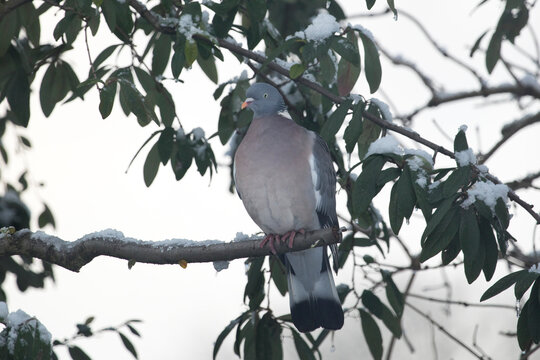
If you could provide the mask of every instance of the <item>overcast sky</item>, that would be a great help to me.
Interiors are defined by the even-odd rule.
[[[83,102],[77,101],[57,107],[49,118],[44,118],[39,104],[38,89],[34,88],[30,125],[25,133],[33,142],[33,149],[23,156],[34,182],[45,181],[45,188],[26,197],[37,215],[40,198],[49,204],[56,218],[57,228],[45,230],[67,240],[74,240],[88,233],[109,228],[117,229],[127,236],[145,240],[160,240],[174,238],[232,240],[239,231],[250,234],[259,231],[245,211],[238,197],[228,192],[230,172],[223,166],[210,182],[208,175],[202,179],[194,168],[178,183],[169,168],[161,168],[155,181],[149,189],[143,184],[142,169],[146,150],[126,174],[126,167],[138,148],[157,127],[153,124],[141,129],[133,116],[126,118],[117,102],[110,117],[102,121],[98,109],[99,97],[95,90],[90,91]],[[233,261],[228,269],[217,274],[211,264],[189,264],[187,268],[139,264],[128,270],[127,261],[99,257],[76,273],[56,267],[56,283],[48,282],[45,290],[30,290],[22,294],[15,290],[13,279],[7,282],[10,310],[22,309],[42,321],[56,339],[75,334],[75,324],[93,314],[96,328],[118,324],[130,318],[143,319],[143,323],[136,326],[144,337],[133,340],[141,359],[211,359],[214,341],[227,324],[245,310],[242,297],[246,280],[243,260]],[[465,57],[478,35],[494,24],[500,12],[499,1],[491,2],[471,15],[471,1],[444,1],[422,0],[413,3],[396,2],[418,16],[436,39],[459,56]],[[498,140],[500,125],[524,114],[513,105],[481,106],[482,100],[477,99],[423,113],[414,124],[414,130],[449,149],[453,145],[433,125],[434,119],[449,136],[453,136],[461,124],[469,125],[469,145],[476,150],[485,150]],[[377,20],[362,18],[349,20],[364,25],[391,52],[411,59],[451,91],[475,87],[475,83],[469,74],[446,62],[429,47],[419,31],[404,16],[396,22],[388,16]],[[499,331],[514,331],[516,319],[514,312],[452,308],[452,316],[445,316],[445,306],[431,306],[429,313],[471,345],[475,323],[479,325],[478,344],[494,359],[516,358],[518,349],[516,339],[499,336]],[[168,83],[184,128],[202,127],[208,135],[215,132],[220,108],[212,96],[215,87],[196,66],[191,71],[182,73],[183,84]],[[487,164],[492,173],[504,181],[538,170],[539,127],[535,126],[516,136]],[[435,330],[426,322],[408,311],[404,319],[404,330],[417,351],[411,354],[404,341],[397,342],[398,359],[435,359],[432,342],[435,335],[439,359],[469,359],[470,355]],[[402,113],[424,102],[428,95],[415,77],[384,61],[382,88]],[[324,345],[324,359],[370,358],[356,317],[346,319],[345,327]],[[95,359],[131,359],[116,335],[107,334],[77,343]],[[453,299],[476,301],[487,286],[481,277],[473,286],[468,286],[461,268],[446,273],[453,283]],[[516,215],[509,230],[523,244],[531,243],[533,222],[522,210],[512,207],[511,212]],[[419,276],[412,291],[438,297],[446,296],[446,290],[427,290],[442,285],[441,271]],[[419,249],[418,237],[425,222],[416,216],[402,231],[404,240],[414,249]],[[243,69],[234,57],[226,55],[226,62],[219,67],[220,82],[238,75]],[[86,53],[81,51],[70,55],[71,63],[82,80],[88,68]],[[90,39],[93,58],[108,44],[107,27],[102,23],[99,39]],[[288,312],[288,300],[272,289],[271,302],[277,316]],[[340,1],[349,15],[365,11],[364,1]],[[222,346],[218,359],[235,359],[232,349],[233,334]],[[220,164],[229,164],[224,148],[216,138],[211,143]],[[375,200],[383,215],[387,215],[388,190]],[[290,338],[285,336],[285,360],[297,357]],[[403,256],[395,246],[387,261],[406,263]],[[52,29],[62,16],[61,12],[49,16],[44,28]],[[496,84],[506,76],[500,63],[490,83]],[[514,304],[510,290],[492,302]],[[539,195],[525,191],[520,194],[529,202],[539,204]],[[354,92],[370,94],[362,75]],[[350,281],[350,269],[337,275],[337,283]],[[476,54],[476,66],[484,74],[483,55]],[[453,164],[439,155],[437,165],[441,167]],[[403,275],[395,278],[402,289],[408,277]],[[344,193],[339,193],[338,202],[344,215]],[[506,270],[501,262],[495,278],[500,277]],[[58,351],[62,360],[70,357],[63,351]],[[531,47],[526,35],[523,40],[524,47]],[[530,19],[539,19],[537,7]],[[426,302],[415,303],[427,310]],[[378,0],[380,9],[386,3]],[[45,29],[42,36],[51,37]],[[382,93],[375,97],[386,100]],[[387,340],[389,331],[382,330]],[[404,144],[413,144],[398,137]]]

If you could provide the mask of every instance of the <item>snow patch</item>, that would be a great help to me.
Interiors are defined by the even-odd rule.
[[[14,354],[15,346],[17,342],[18,336],[21,331],[34,333],[37,329],[40,336],[40,340],[45,343],[50,343],[52,338],[51,334],[44,325],[35,318],[30,316],[20,309],[15,312],[8,314],[6,325],[9,329],[9,332],[7,336],[7,349],[10,354]]]
[[[508,195],[509,189],[507,185],[503,184],[495,184],[488,180],[486,181],[480,181],[475,183],[467,192],[468,196],[461,205],[465,209],[478,200],[480,200],[491,209],[492,212],[495,213],[495,206],[498,199],[501,198],[506,204],[508,200]]]
[[[371,31],[367,29],[361,25],[358,24],[351,27],[355,30],[357,30],[367,37],[374,43],[375,43],[375,39]]]
[[[366,154],[365,159],[374,154],[378,154],[393,153],[399,155],[403,154],[403,150],[396,139],[391,135],[387,135],[371,143]]]
[[[300,38],[304,38],[309,41],[320,42],[327,38],[331,36],[340,29],[340,25],[333,16],[324,11],[322,11],[315,17],[311,20],[311,24],[303,31],[296,32],[294,36]]]
[[[379,109],[383,117],[383,119],[389,122],[392,122],[393,118],[393,116],[390,110],[388,105],[384,102],[376,98],[372,98],[371,97],[370,102],[376,105]]]
[[[261,237],[256,234],[249,235],[242,232],[237,232],[235,238],[231,241],[234,242],[247,241],[259,239]]]
[[[192,129],[193,138],[194,136],[194,141],[197,141],[201,139],[205,136],[205,133],[203,129],[199,127]]]
[[[218,272],[219,272],[223,270],[228,269],[229,265],[229,261],[214,261],[213,263],[214,269]]]
[[[473,165],[477,163],[477,161],[476,157],[473,152],[470,148],[469,149],[461,151],[455,153],[455,159],[457,163],[461,168],[470,164],[474,164]]]
[[[0,320],[2,320],[6,319],[9,313],[7,305],[5,302],[0,302]]]

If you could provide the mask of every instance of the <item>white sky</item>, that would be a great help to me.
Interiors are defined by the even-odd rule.
[[[128,174],[123,173],[134,153],[156,127],[139,128],[134,117],[125,118],[117,102],[109,119],[102,120],[97,108],[99,100],[95,90],[89,91],[85,102],[77,101],[56,108],[49,118],[43,118],[35,88],[30,125],[26,133],[34,146],[24,159],[30,168],[33,181],[44,181],[47,185],[38,193],[24,199],[34,205],[41,197],[50,205],[57,221],[57,230],[45,229],[64,239],[74,240],[87,233],[108,228],[118,229],[128,236],[146,240],[174,238],[229,240],[235,237],[236,232],[253,233],[259,230],[249,218],[237,196],[228,193],[229,169],[221,167],[210,183],[208,176],[201,178],[193,167],[179,183],[168,168],[161,168],[156,180],[149,189],[144,186],[142,168],[146,151],[135,162]],[[144,337],[133,340],[141,359],[207,359],[211,357],[214,341],[225,326],[245,309],[242,299],[246,278],[242,259],[232,262],[228,270],[216,273],[211,264],[191,264],[186,268],[139,264],[129,271],[126,261],[99,257],[76,274],[56,267],[56,283],[49,282],[45,290],[30,290],[22,294],[15,290],[13,278],[7,280],[10,311],[20,308],[41,320],[57,339],[74,334],[76,323],[93,314],[95,328],[118,324],[130,318],[142,319],[144,323],[136,325]],[[424,1],[396,3],[419,17],[435,38],[457,55],[465,57],[477,36],[494,24],[500,11],[497,2],[490,3],[469,17],[473,5],[468,1]],[[476,150],[485,150],[498,140],[500,125],[523,114],[514,106],[503,105],[479,106],[482,100],[477,99],[422,113],[414,124],[416,131],[448,148],[453,147],[432,124],[433,119],[452,137],[462,123],[469,125],[469,144]],[[476,84],[469,74],[444,61],[429,47],[420,33],[403,17],[395,22],[388,16],[383,19],[353,19],[350,23],[366,26],[393,54],[403,54],[447,86],[446,91],[473,88]],[[471,310],[453,307],[451,316],[445,316],[444,308],[416,300],[417,304],[470,345],[475,324],[479,324],[478,344],[496,360],[518,355],[517,341],[499,335],[499,331],[515,331],[516,316],[512,311]],[[197,67],[181,76],[186,84],[168,84],[185,130],[200,126],[210,135],[216,130],[220,104],[211,97],[215,87]],[[514,137],[488,164],[492,173],[504,181],[538,170],[538,125]],[[396,344],[396,359],[434,358],[432,338],[434,332],[440,359],[467,359],[471,356],[408,310],[404,319],[404,330],[417,351],[412,355],[403,341]],[[399,109],[392,113],[405,112],[422,103],[428,96],[414,76],[384,61],[382,87]],[[334,335],[334,349],[328,340],[323,347],[324,359],[369,358],[357,316],[347,319],[344,329]],[[77,342],[94,359],[131,359],[116,335],[106,334],[97,338]],[[453,281],[453,299],[476,301],[487,286],[481,278],[472,286],[467,285],[460,267],[457,272],[448,271],[446,275]],[[511,209],[515,216],[509,231],[524,245],[532,240],[533,221],[520,209]],[[440,287],[443,281],[439,271],[430,274],[419,274],[412,291],[444,298],[445,289],[428,291],[426,287]],[[419,248],[418,239],[424,223],[419,216],[402,228],[403,239],[415,249]],[[220,68],[220,81],[239,75],[242,69],[232,56]],[[71,63],[82,80],[88,66],[86,53],[74,53]],[[288,313],[288,299],[280,296],[274,288],[271,299],[277,315]],[[218,359],[235,359],[232,349],[233,333],[222,346]],[[385,261],[376,252],[368,251],[382,261],[406,263],[395,245]],[[343,3],[347,14],[356,14],[365,9],[364,2],[348,1]],[[225,149],[216,138],[212,143],[219,163],[226,164]],[[290,336],[285,336],[285,359],[297,358]],[[90,39],[93,58],[107,45],[106,41]],[[388,191],[375,199],[382,213],[387,214]],[[492,302],[513,304],[513,295],[509,291]],[[355,91],[368,96],[367,85],[362,74]],[[523,191],[523,199],[539,204],[539,195]],[[500,63],[491,83],[507,77]],[[350,269],[339,274],[337,283],[350,281]],[[475,60],[478,69],[484,74],[483,56],[476,55]],[[408,277],[401,275],[395,278],[402,290]],[[61,12],[46,25],[52,29],[61,16]],[[439,157],[436,165],[441,167],[452,163]],[[339,193],[338,197],[343,214],[344,195]],[[505,273],[501,262],[495,279]],[[62,360],[70,358],[64,351],[58,351]],[[389,331],[383,329],[386,349]],[[530,19],[538,19],[538,8]],[[360,280],[359,285],[368,285],[368,281]],[[381,93],[375,97],[386,100]],[[380,8],[386,2],[378,0]],[[108,31],[103,22],[101,28]]]

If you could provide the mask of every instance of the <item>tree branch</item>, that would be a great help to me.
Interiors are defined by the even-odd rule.
[[[430,316],[408,302],[406,302],[406,305],[424,318],[436,327],[443,333],[470,353],[477,358],[481,360],[485,360],[485,357],[478,353],[473,349],[458,338],[445,329],[443,325],[442,325],[436,321]]]
[[[534,114],[530,114],[518,120],[512,122],[506,125],[502,128],[501,132],[503,136],[486,154],[480,156],[479,163],[482,164],[486,162],[499,148],[501,146],[520,130],[530,125],[540,122],[540,112]]]
[[[271,254],[269,247],[260,247],[260,238],[252,240],[234,241],[227,243],[215,240],[201,242],[179,239],[159,241],[143,241],[125,237],[120,231],[107,230],[86,235],[72,243],[40,231],[34,232],[24,229],[11,234],[7,233],[0,233],[0,256],[20,255],[38,258],[76,272],[95,258],[99,256],[107,256],[144,263],[159,264],[178,264],[181,260],[188,263],[201,262],[226,261],[240,258],[264,256]],[[334,229],[329,228],[296,235],[292,249],[284,243],[279,243],[275,247],[278,254],[303,250],[315,247],[337,243],[339,239]]]
[[[454,158],[454,153],[420,136],[418,133],[395,124],[381,119],[365,111],[362,116],[385,129],[394,131],[449,157]],[[160,23],[160,19],[137,0],[129,0],[129,4],[158,31],[171,34],[176,32],[174,27],[166,26]],[[515,91],[522,95],[530,95],[540,99],[540,91],[532,86],[519,87],[514,85],[502,85],[496,88],[482,89],[477,91],[478,94],[473,96],[486,96],[496,93],[513,92],[508,90],[508,86]],[[267,58],[264,56],[243,48],[224,39],[216,39],[218,46],[257,62],[263,64],[267,63]],[[346,99],[334,94],[322,86],[303,77],[298,77],[295,81],[321,94],[337,104],[340,104]],[[508,195],[510,199],[514,201],[524,208],[540,224],[540,215],[532,210],[533,206],[525,202],[514,192],[510,191]],[[288,70],[273,62],[269,62],[266,66],[270,69],[282,75],[290,78]],[[192,36],[203,41],[210,41],[207,37],[197,34]],[[438,98],[439,103],[456,100],[449,100],[453,96],[448,95],[445,99]],[[493,182],[499,184],[500,182],[497,178],[488,174],[488,179]],[[461,98],[466,98],[471,96],[464,96],[457,92],[453,97]],[[427,106],[435,106],[433,98]]]

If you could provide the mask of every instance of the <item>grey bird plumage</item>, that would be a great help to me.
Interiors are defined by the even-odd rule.
[[[237,190],[249,215],[266,234],[282,235],[292,230],[297,231],[302,229],[307,231],[338,226],[335,197],[336,182],[335,173],[327,144],[316,134],[298,125],[290,119],[278,114],[286,108],[282,97],[274,87],[263,83],[255,83],[248,89],[245,105],[254,112],[253,120],[235,155],[235,166],[234,171]],[[326,247],[319,247],[302,251],[285,254],[284,259],[287,268],[292,320],[298,330],[304,332],[313,330],[319,327],[334,330],[341,328],[343,324],[343,313],[330,268]],[[331,251],[336,254],[334,245]]]

